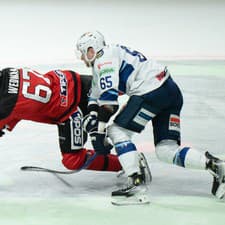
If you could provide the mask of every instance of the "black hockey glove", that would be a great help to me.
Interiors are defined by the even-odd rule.
[[[95,151],[97,151],[95,152],[101,155],[106,155],[110,153],[110,151],[113,147],[113,145],[111,145],[108,141],[106,137],[106,133],[104,132],[101,133],[96,131],[94,131],[90,133],[91,141]]]
[[[0,137],[2,137],[5,133],[3,130],[0,130]]]
[[[91,131],[97,130],[98,122],[97,116],[95,115],[87,114],[89,115],[87,115],[83,118],[83,122],[82,124],[84,131],[86,131],[88,133],[93,132]]]

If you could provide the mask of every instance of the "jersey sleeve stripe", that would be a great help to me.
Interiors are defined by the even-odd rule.
[[[118,96],[118,92],[115,90],[109,90],[105,92],[100,96],[99,100],[102,101],[106,101],[104,100],[109,101],[117,101]]]
[[[134,70],[133,66],[130,64],[128,64],[124,61],[123,61],[119,71],[119,90],[125,93],[126,91],[126,84],[129,77]]]

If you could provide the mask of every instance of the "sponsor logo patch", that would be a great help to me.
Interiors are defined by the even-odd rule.
[[[58,70],[55,70],[55,72],[58,76],[60,80],[60,106],[66,107],[68,104],[68,94],[67,85],[67,81],[66,77],[64,73]]]
[[[102,69],[99,74],[100,76],[100,77],[105,74],[112,73],[115,71],[114,68],[104,68],[106,69]]]
[[[71,133],[74,135],[71,138],[71,147],[73,150],[80,149],[82,148],[83,144],[83,138],[82,121],[82,113],[80,111],[76,111],[76,112],[72,114],[72,119]]]
[[[113,64],[111,63],[113,62],[106,62],[102,63],[97,65],[97,66],[99,70],[100,70],[102,66],[109,65]]]
[[[175,131],[180,132],[180,117],[174,114],[172,114],[170,115],[169,124],[169,130],[171,130]]]

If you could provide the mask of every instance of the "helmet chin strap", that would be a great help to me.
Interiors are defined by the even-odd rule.
[[[88,67],[92,67],[92,63],[88,61],[86,61],[86,66]]]

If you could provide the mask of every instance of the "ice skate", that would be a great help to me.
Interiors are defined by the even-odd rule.
[[[152,180],[152,177],[150,169],[148,165],[148,163],[143,153],[139,153],[138,158],[139,156],[139,166],[141,174],[143,174],[145,177],[145,182],[148,186]],[[120,178],[124,178],[125,174],[125,172],[123,169],[119,171],[116,176],[118,177],[116,178],[122,179]]]
[[[219,199],[223,199],[225,195],[225,162],[222,160],[213,156],[208,152],[206,152],[206,157],[207,157],[209,161],[207,163],[207,168],[209,171],[213,176],[213,182],[211,191],[213,195],[214,195]]]
[[[112,192],[112,204],[116,205],[120,205],[147,204],[149,203],[149,199],[147,195],[147,191],[148,189],[146,184],[145,183],[145,178],[144,174],[138,174],[136,173],[131,176],[128,177],[128,180],[127,187]]]
[[[149,185],[151,183],[152,179],[152,177],[150,169],[147,161],[143,153],[139,153],[139,167],[142,175],[143,173],[144,177],[144,180],[146,185]]]

